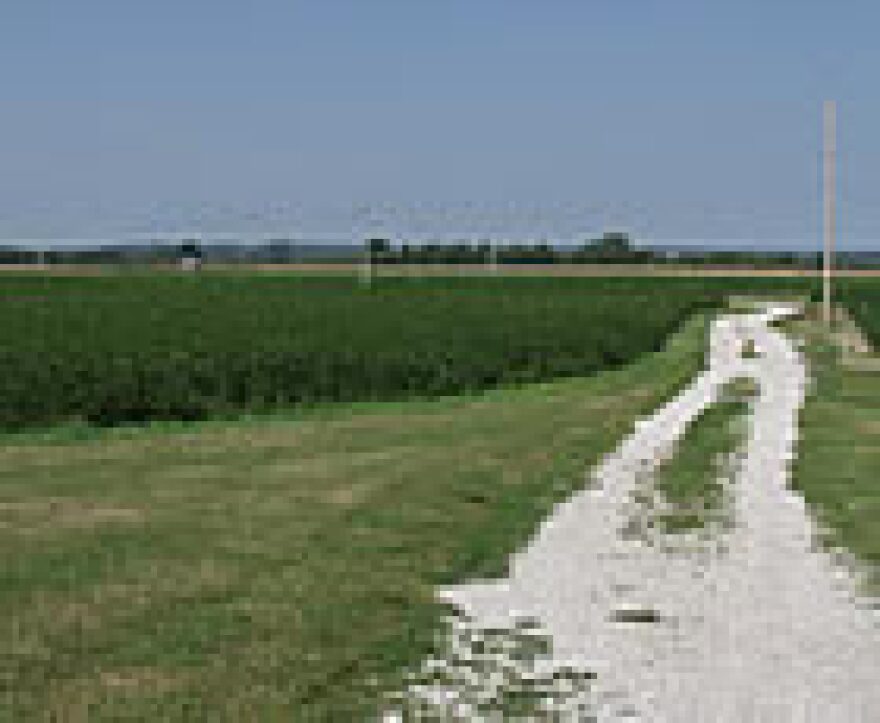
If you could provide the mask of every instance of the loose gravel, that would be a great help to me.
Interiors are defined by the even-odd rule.
[[[880,628],[876,603],[861,597],[855,573],[817,544],[816,527],[801,497],[788,488],[789,470],[797,440],[797,417],[808,383],[806,361],[792,341],[772,326],[775,321],[799,313],[794,305],[767,305],[752,313],[724,315],[713,323],[707,370],[674,399],[645,421],[593,472],[594,484],[558,507],[526,548],[512,557],[509,578],[498,581],[477,582],[442,591],[440,597],[458,609],[475,629],[514,629],[530,619],[551,641],[551,666],[588,672],[591,685],[551,716],[553,720],[731,721],[803,721],[855,723],[880,719]],[[729,483],[732,524],[724,530],[722,543],[664,546],[622,534],[634,511],[633,496],[660,460],[672,455],[676,441],[730,380],[742,377],[754,379],[760,389],[753,404],[746,447]]]

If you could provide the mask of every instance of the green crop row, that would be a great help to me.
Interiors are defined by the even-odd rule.
[[[72,277],[0,276],[0,426],[6,430],[82,420],[103,425],[159,419],[185,419],[270,410],[320,402],[389,399],[461,393],[499,385],[586,374],[629,362],[644,352],[659,348],[668,334],[694,309],[718,304],[727,288],[716,282],[681,279],[382,279],[370,287],[359,286],[355,279],[221,274]]]

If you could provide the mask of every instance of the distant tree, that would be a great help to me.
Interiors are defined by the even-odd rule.
[[[367,241],[367,250],[374,258],[389,253],[391,250],[391,245],[389,239],[379,238],[372,238]]]
[[[202,259],[203,251],[200,243],[194,239],[188,239],[183,241],[180,247],[180,258],[191,258]]]
[[[599,250],[603,255],[611,257],[620,257],[625,256],[631,252],[631,245],[629,237],[626,233],[618,232],[605,232],[596,244]]]

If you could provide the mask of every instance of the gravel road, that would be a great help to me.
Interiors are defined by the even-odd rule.
[[[815,525],[802,498],[788,489],[789,469],[797,440],[797,416],[808,381],[805,360],[791,340],[771,326],[773,321],[798,312],[787,305],[768,305],[753,313],[724,315],[713,323],[707,370],[673,400],[645,421],[594,471],[595,483],[557,508],[525,549],[512,558],[509,578],[444,590],[440,596],[484,626],[506,625],[520,617],[535,619],[552,641],[554,659],[598,674],[589,696],[597,720],[633,720],[682,722],[803,721],[855,723],[880,719],[880,641],[877,604],[859,596],[854,572],[815,544]],[[633,514],[632,494],[700,412],[715,400],[726,381],[743,376],[756,380],[760,390],[753,404],[746,447],[731,478],[730,501],[733,525],[709,545],[700,542],[674,549],[620,534]],[[754,340],[757,357],[743,358],[740,352],[746,339]]]

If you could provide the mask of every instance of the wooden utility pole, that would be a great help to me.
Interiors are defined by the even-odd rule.
[[[360,280],[363,285],[370,286],[372,282],[373,270],[372,250],[369,241],[364,246],[364,250],[360,267]]]
[[[836,153],[836,102],[828,100],[824,102],[823,113],[823,228],[824,250],[823,277],[823,318],[827,326],[831,324],[832,312],[831,304],[832,298],[832,279],[836,221],[835,216],[835,175]]]

